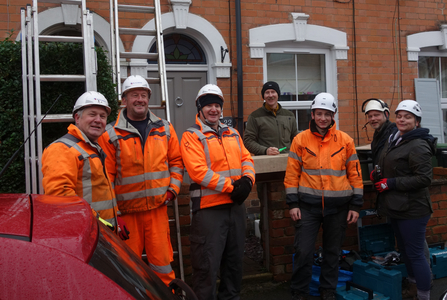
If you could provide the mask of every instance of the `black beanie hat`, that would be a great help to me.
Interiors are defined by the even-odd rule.
[[[197,101],[197,107],[198,113],[204,106],[215,103],[220,104],[221,110],[223,105],[223,101],[219,96],[212,94],[207,94],[205,95],[200,97]]]
[[[267,81],[263,86],[261,93],[263,99],[265,99],[264,96],[265,91],[269,89],[272,89],[276,91],[278,95],[279,98],[280,94],[280,90],[279,86],[276,82],[272,81]]]

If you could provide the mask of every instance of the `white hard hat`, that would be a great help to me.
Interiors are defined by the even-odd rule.
[[[199,91],[197,95],[196,100],[205,95],[210,94],[216,95],[219,96],[224,102],[224,99],[223,94],[221,90],[217,85],[213,84],[206,84],[206,85],[202,87]]]
[[[146,89],[148,92],[150,98],[151,95],[151,89],[147,81],[142,76],[138,75],[130,75],[124,82],[122,88],[122,96],[124,96],[126,92],[132,89],[141,88]]]
[[[422,110],[420,104],[413,100],[402,100],[398,105],[395,111],[395,113],[396,113],[401,110],[407,111],[412,113],[417,117],[422,117]]]
[[[311,110],[318,109],[322,109],[331,111],[335,113],[337,112],[337,107],[335,103],[335,98],[329,93],[319,93],[314,99],[311,105]]]
[[[198,102],[198,99],[206,95],[215,95],[219,97],[222,101],[221,105],[223,105],[224,99],[223,94],[221,90],[217,85],[213,84],[207,84],[201,88],[198,93],[196,99],[196,105],[198,108],[199,109],[204,106],[206,105],[206,104]]]
[[[77,111],[84,108],[91,106],[101,106],[105,108],[109,116],[111,112],[111,108],[109,107],[107,99],[100,93],[95,91],[88,91],[81,95],[77,100],[74,106],[73,111],[73,117]]]
[[[367,103],[364,110],[365,114],[372,110],[384,112],[387,111],[388,113],[390,112],[389,109],[388,105],[383,101],[380,99],[372,98],[365,101]]]

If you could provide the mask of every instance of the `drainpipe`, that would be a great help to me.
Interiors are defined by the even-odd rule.
[[[238,124],[237,128],[242,137],[243,135],[243,123],[244,119],[243,110],[243,78],[242,55],[242,50],[241,27],[241,0],[235,0],[236,24],[236,38],[237,46],[236,44],[237,62],[237,91],[238,111],[237,124]]]

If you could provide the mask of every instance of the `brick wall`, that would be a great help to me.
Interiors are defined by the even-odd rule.
[[[269,260],[270,264],[269,268],[274,280],[279,282],[290,279],[292,271],[292,261],[294,234],[294,225],[288,213],[288,208],[285,202],[285,194],[283,182],[278,180],[278,181],[267,182],[268,199],[269,233],[270,237],[269,242]],[[447,168],[434,168],[434,179],[430,188],[430,192],[433,205],[434,212],[428,224],[426,236],[428,244],[447,241]],[[190,282],[190,277],[192,273],[190,258],[190,243],[188,238],[190,226],[189,203],[188,186],[184,185],[178,200],[180,215],[184,272],[187,282]],[[349,250],[358,250],[357,225],[348,225],[346,236],[342,249]],[[365,180],[364,191],[364,205],[363,209],[373,208],[376,199],[371,182]],[[248,200],[246,201],[247,213],[259,213],[259,202],[255,187]],[[376,224],[384,221],[377,218],[365,219],[363,225]],[[171,227],[171,237],[175,249],[176,247],[175,227]],[[316,249],[322,245],[322,235],[320,230],[317,240]],[[175,256],[174,267],[178,273],[178,258]],[[246,222],[251,222],[248,218]]]
[[[408,0],[404,1],[384,0],[346,1],[320,0],[247,0],[241,2],[242,35],[243,92],[244,98],[244,121],[250,113],[261,105],[260,93],[263,82],[263,59],[250,59],[248,30],[260,26],[284,23],[290,23],[290,12],[301,12],[309,15],[308,24],[326,26],[347,33],[347,44],[350,48],[348,52],[348,60],[337,60],[337,86],[338,92],[340,129],[350,134],[358,145],[367,144],[366,132],[359,128],[366,122],[360,106],[364,100],[371,97],[378,97],[391,104],[392,112],[401,99],[414,99],[414,85],[413,80],[417,75],[417,62],[408,62],[406,48],[406,35],[427,31],[439,31],[439,25],[445,22],[445,4],[438,0]],[[222,35],[229,49],[229,57],[233,66],[230,79],[218,79],[217,84],[222,87],[225,96],[224,115],[237,117],[237,62],[235,5],[234,1],[222,0],[193,0],[188,12],[202,17],[209,21]],[[7,1],[0,1],[0,39],[7,37],[13,29],[13,40],[20,31],[20,8],[27,6],[28,0]],[[140,28],[151,19],[152,15],[125,13],[119,22],[122,26]],[[109,21],[109,0],[87,0],[87,7]],[[151,5],[152,1],[134,0],[119,0],[121,4]],[[161,9],[164,14],[173,10],[168,0],[161,0]],[[132,48],[133,36],[126,36],[123,41],[127,50]],[[39,11],[43,11],[54,4],[42,4]],[[390,118],[394,121],[394,113]]]

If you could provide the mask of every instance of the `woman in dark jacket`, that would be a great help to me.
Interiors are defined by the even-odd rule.
[[[420,126],[422,111],[418,103],[413,100],[405,100],[400,102],[396,110],[396,119],[397,131],[391,135],[379,159],[380,175],[380,180],[375,183],[375,187],[379,191],[378,214],[389,217],[395,233],[399,250],[403,257],[407,269],[410,286],[409,291],[417,292],[417,299],[422,300],[430,300],[431,275],[430,268],[424,254],[425,235],[427,223],[433,211],[428,187],[430,186],[432,178],[432,172],[431,157],[435,154],[436,139],[429,134],[429,130]]]

